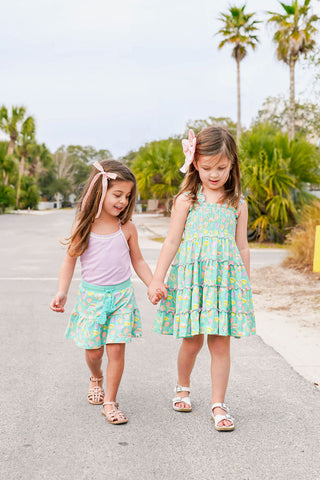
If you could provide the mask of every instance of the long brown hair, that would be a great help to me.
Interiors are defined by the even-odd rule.
[[[230,160],[232,165],[228,179],[224,186],[224,193],[219,201],[226,202],[237,209],[241,194],[241,187],[239,161],[235,139],[228,129],[220,125],[213,125],[202,130],[196,137],[196,147],[194,159],[196,164],[200,155],[209,156],[214,156],[218,155],[226,157]],[[185,192],[188,193],[193,203],[197,202],[197,196],[201,182],[198,171],[193,162],[189,167],[187,174],[182,184],[177,196]]]
[[[94,167],[85,185],[77,206],[75,221],[75,227],[70,237],[66,239],[66,245],[68,245],[68,253],[73,257],[82,255],[88,246],[91,228],[97,214],[102,193],[102,176],[100,176],[94,185],[90,195],[87,200],[83,210],[80,210],[85,196],[95,175],[100,171]],[[118,216],[122,225],[131,220],[136,200],[137,190],[135,175],[132,172],[126,165],[119,161],[110,159],[100,161],[100,164],[105,172],[116,173],[118,177],[114,180],[110,179],[108,182],[108,188],[112,187],[117,181],[125,181],[132,182],[133,185],[127,206]]]

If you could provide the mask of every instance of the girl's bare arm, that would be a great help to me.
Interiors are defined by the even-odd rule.
[[[236,230],[235,240],[240,254],[242,259],[249,278],[250,278],[250,252],[247,237],[248,212],[247,205],[245,201],[239,206],[239,212]]]
[[[150,286],[149,285],[152,279],[152,273],[149,266],[144,259],[141,252],[138,241],[138,235],[137,230],[135,226],[132,222],[128,222],[127,227],[129,235],[128,239],[128,243],[130,251],[130,256],[132,265],[139,278],[144,282],[146,286]]]
[[[172,211],[169,231],[162,247],[153,279],[149,287],[148,294],[150,301],[156,294],[156,292],[160,290],[166,298],[167,296],[167,292],[164,283],[165,277],[169,267],[180,245],[191,203],[189,198],[185,195],[180,195],[176,200],[175,205]]]
[[[54,298],[53,298],[51,302],[50,307],[53,311],[60,312],[64,312],[64,306],[67,300],[67,295],[73,275],[75,266],[76,265],[77,257],[72,257],[67,253],[60,269],[59,276],[58,287],[58,291]]]

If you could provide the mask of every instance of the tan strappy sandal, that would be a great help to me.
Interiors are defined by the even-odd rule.
[[[128,420],[122,411],[118,409],[119,405],[117,402],[103,402],[103,407],[106,405],[113,405],[113,409],[109,411],[102,410],[102,414],[104,415],[111,424],[123,424],[128,422]]]
[[[95,405],[99,405],[103,404],[104,396],[105,394],[103,388],[99,386],[98,382],[103,380],[103,376],[99,378],[96,378],[92,376],[91,375],[90,380],[91,382],[95,382],[94,386],[91,385],[88,391],[87,397],[89,403]]]

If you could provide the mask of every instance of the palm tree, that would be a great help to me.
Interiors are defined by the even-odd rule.
[[[39,187],[36,182],[34,178],[27,176],[23,176],[21,183],[21,193],[20,204],[23,209],[30,208],[37,208],[40,198],[40,192]]]
[[[8,155],[8,142],[2,141],[0,143],[0,172],[2,172],[2,179],[0,177],[0,184],[2,180],[4,185],[5,186],[7,186],[9,182],[9,178],[10,174],[12,174],[15,169],[16,165],[16,163],[15,159],[13,155]]]
[[[32,159],[28,172],[30,177],[39,178],[40,170],[47,167],[48,165],[52,163],[52,156],[46,145],[44,143],[40,144],[35,143],[30,145],[29,149],[29,153]]]
[[[223,39],[218,46],[219,49],[223,48],[227,43],[233,45],[232,56],[235,60],[237,65],[237,140],[239,141],[241,133],[241,106],[240,83],[240,62],[243,60],[247,53],[247,48],[250,47],[254,50],[256,47],[259,40],[255,33],[258,29],[256,25],[262,22],[255,20],[251,20],[255,13],[245,13],[246,3],[241,7],[231,6],[228,11],[228,13],[221,13],[220,21],[223,22],[223,27],[216,33],[222,35]]]
[[[11,116],[10,116],[7,108],[3,104],[0,109],[0,129],[4,131],[10,138],[8,149],[8,155],[12,155],[14,151],[14,147],[18,137],[20,129],[26,113],[26,110],[24,106],[18,107],[12,107],[11,112]]]
[[[305,56],[314,48],[315,44],[314,34],[318,31],[314,24],[320,19],[317,15],[311,13],[310,0],[304,0],[303,4],[299,5],[297,0],[292,0],[291,4],[280,3],[284,11],[283,13],[278,13],[269,11],[270,18],[268,19],[268,23],[272,23],[277,29],[273,36],[273,40],[277,46],[276,49],[278,59],[289,65],[290,77],[289,121],[289,139],[293,140],[295,132],[294,117],[295,95],[295,66],[301,54]]]
[[[136,175],[139,191],[144,199],[150,197],[165,199],[168,201],[177,193],[183,177],[179,170],[184,160],[184,156],[182,151],[180,139],[168,138],[169,139],[151,142],[140,148],[130,166]]]
[[[2,179],[0,176],[0,204],[1,212],[4,213],[6,208],[14,204],[15,198],[15,191],[12,185],[9,185],[15,176],[17,167],[15,159],[12,155],[8,155],[8,142],[0,142],[0,172],[2,172]]]
[[[296,224],[299,211],[303,205],[309,203],[313,197],[308,191],[308,184],[320,184],[320,156],[316,147],[299,137],[295,142],[288,141],[288,135],[280,132],[277,128],[267,124],[258,124],[242,135],[239,150],[241,161],[242,183],[249,207],[249,227],[255,236],[261,241],[268,239],[274,241],[283,241],[288,230]]]
[[[26,158],[28,157],[30,149],[34,145],[35,131],[35,123],[33,117],[27,117],[23,123],[21,129],[21,133],[20,144],[17,149],[20,156],[19,174],[17,188],[16,205],[19,206],[19,201],[21,185],[21,180],[24,173],[25,165]]]

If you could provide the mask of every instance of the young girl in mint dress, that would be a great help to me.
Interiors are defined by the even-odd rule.
[[[197,355],[201,348],[206,334],[211,360],[212,395],[211,402],[211,414],[217,430],[234,430],[234,420],[224,402],[230,368],[230,337],[241,337],[255,334],[255,322],[249,278],[250,263],[247,236],[248,211],[246,202],[241,194],[239,163],[235,140],[228,130],[220,126],[212,126],[203,130],[196,136],[190,131],[188,140],[183,140],[183,148],[186,158],[182,171],[187,174],[179,192],[174,201],[169,232],[162,248],[154,276],[147,293],[153,304],[163,295],[154,324],[154,332],[183,339],[178,356],[178,379],[173,400],[173,409],[182,412],[191,412],[190,387],[190,377]],[[164,283],[167,271],[174,258],[167,283]]]
[[[119,161],[104,159],[101,163],[96,162],[81,197],[74,228],[68,243],[68,251],[60,270],[58,290],[50,305],[51,309],[57,312],[64,312],[64,307],[77,259],[80,258],[82,279],[76,301],[66,332],[66,337],[74,340],[77,345],[85,350],[86,362],[91,372],[89,392],[87,396],[89,403],[96,405],[104,404],[102,412],[110,423],[116,424],[127,423],[127,418],[119,408],[116,398],[124,367],[125,347],[132,338],[141,336],[141,327],[140,316],[130,278],[131,274],[130,262],[141,280],[148,286],[152,278],[151,270],[144,260],[139,249],[137,231],[131,220],[136,198],[136,180],[130,169]],[[105,348],[108,359],[106,386],[106,394],[103,389],[102,360]]]

